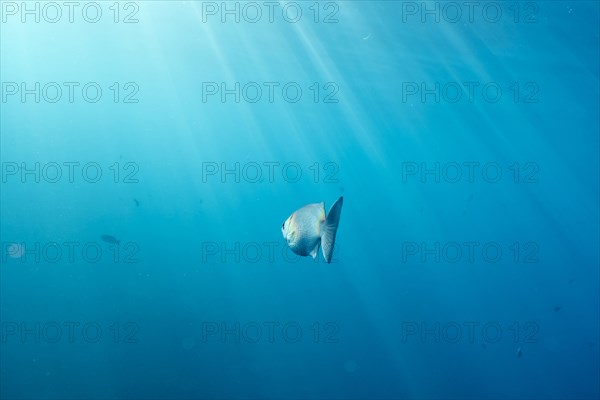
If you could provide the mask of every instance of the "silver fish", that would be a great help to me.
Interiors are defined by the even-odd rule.
[[[282,225],[282,233],[292,251],[297,254],[303,256],[311,256],[316,259],[319,247],[321,245],[323,255],[327,263],[330,263],[332,256],[343,203],[343,197],[339,197],[332,206],[326,216],[324,202],[306,205],[294,212]]]

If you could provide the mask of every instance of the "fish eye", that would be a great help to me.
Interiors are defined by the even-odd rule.
[[[284,223],[282,225],[282,229],[286,228],[285,227],[285,220]]]

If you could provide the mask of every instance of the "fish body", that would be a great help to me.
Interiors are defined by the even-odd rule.
[[[116,239],[114,236],[110,235],[101,235],[101,239],[106,242],[108,243],[115,244],[119,244],[120,242],[120,240]]]
[[[343,202],[343,197],[339,197],[330,209],[328,214],[325,213],[325,207],[324,202],[306,205],[294,212],[282,225],[282,233],[292,251],[299,255],[316,257],[320,245],[324,257],[327,263],[331,263]]]

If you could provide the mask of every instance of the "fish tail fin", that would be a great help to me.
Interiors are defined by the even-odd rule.
[[[330,209],[327,215],[321,231],[321,244],[323,255],[327,263],[330,263],[333,253],[337,231],[341,214],[341,211],[343,203],[343,196],[337,199]]]

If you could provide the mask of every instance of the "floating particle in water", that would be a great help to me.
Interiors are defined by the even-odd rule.
[[[557,312],[561,310],[563,308],[559,305],[558,305],[554,307],[554,311]]]
[[[518,358],[521,358],[522,354],[522,349],[520,347],[517,349],[517,353],[516,353]]]
[[[357,363],[353,360],[349,360],[344,364],[344,368],[347,372],[352,373],[356,372],[358,368],[359,368]]]
[[[139,207],[140,204],[138,200],[134,198],[133,200],[135,203],[136,207]]]
[[[108,243],[112,244],[116,244],[120,243],[120,240],[116,239],[115,237],[111,235],[104,234],[100,236],[102,240]]]
[[[372,35],[373,34],[369,34],[365,36],[361,39],[365,40],[365,41],[370,39]]]
[[[7,255],[12,258],[21,258],[21,257],[24,253],[24,247],[22,244],[18,243],[13,243],[8,246],[7,251]]]

